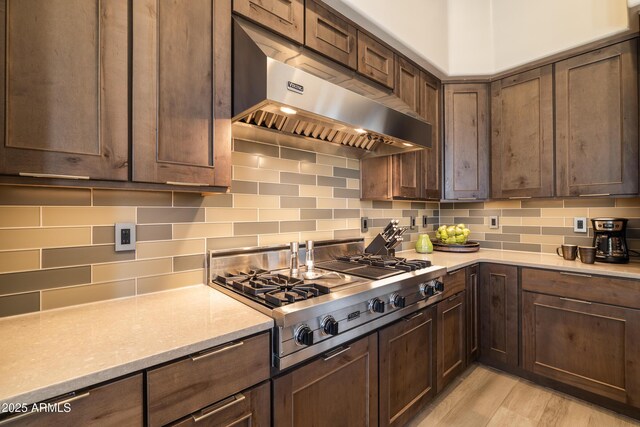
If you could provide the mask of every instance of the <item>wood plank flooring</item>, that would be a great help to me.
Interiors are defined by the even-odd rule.
[[[616,413],[579,400],[558,392],[539,386],[520,378],[483,366],[475,364],[459,377],[443,394],[439,396],[410,422],[407,427],[459,426],[464,427],[484,427],[515,426],[519,427],[542,426],[550,426],[623,427],[640,426],[640,422]]]

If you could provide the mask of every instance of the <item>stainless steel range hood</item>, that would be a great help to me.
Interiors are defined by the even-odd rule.
[[[354,72],[305,49],[290,43],[250,23],[234,17],[234,77],[233,138],[249,139],[309,150],[358,158],[387,155],[419,150],[431,146],[431,125],[422,119],[389,90],[369,82]]]

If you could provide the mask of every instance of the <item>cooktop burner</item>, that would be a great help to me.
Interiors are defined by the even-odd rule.
[[[405,258],[380,255],[374,255],[364,253],[366,254],[360,254],[338,257],[337,259],[339,260],[380,267],[388,267],[404,271],[413,271],[419,269],[426,268],[431,266],[431,262],[427,260],[408,260]]]

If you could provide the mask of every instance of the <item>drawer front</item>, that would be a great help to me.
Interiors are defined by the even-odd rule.
[[[522,268],[522,290],[555,295],[563,297],[585,300],[640,309],[640,283],[636,280],[629,280],[575,273]]]
[[[142,373],[137,375],[87,390],[77,392],[71,395],[52,400],[50,404],[56,404],[60,412],[39,412],[20,414],[0,422],[2,426],[38,427],[47,426],[57,427],[62,426],[133,427],[143,425],[143,388]]]
[[[305,45],[350,68],[355,69],[357,65],[356,38],[356,29],[345,21],[316,2],[312,0],[307,0],[306,8]]]
[[[148,421],[151,426],[160,426],[190,414],[269,378],[270,372],[270,346],[269,333],[264,333],[253,337],[228,343],[194,355],[182,360],[147,371]]]
[[[233,0],[233,11],[263,26],[271,31],[276,32],[303,45],[304,37],[304,15],[305,13],[303,0]]]
[[[358,61],[357,68],[358,72],[388,87],[393,89],[395,78],[395,57],[392,51],[364,33],[357,31],[357,38]]]
[[[221,427],[225,426],[242,427],[268,427],[270,424],[271,413],[270,408],[270,383],[266,382],[253,388],[234,395],[200,411],[172,425],[175,427]]]
[[[449,273],[444,277],[444,286],[443,299],[447,298],[456,294],[466,289],[466,271],[464,268],[459,270]]]

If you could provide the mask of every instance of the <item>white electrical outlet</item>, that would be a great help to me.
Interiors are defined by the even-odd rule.
[[[115,252],[126,251],[130,251],[135,250],[136,238],[136,225],[132,223],[115,223]]]
[[[588,232],[587,219],[586,217],[574,217],[574,232],[579,233],[586,233]]]
[[[499,227],[499,217],[497,216],[490,216],[489,219],[489,223],[488,228],[493,229],[498,229]]]

